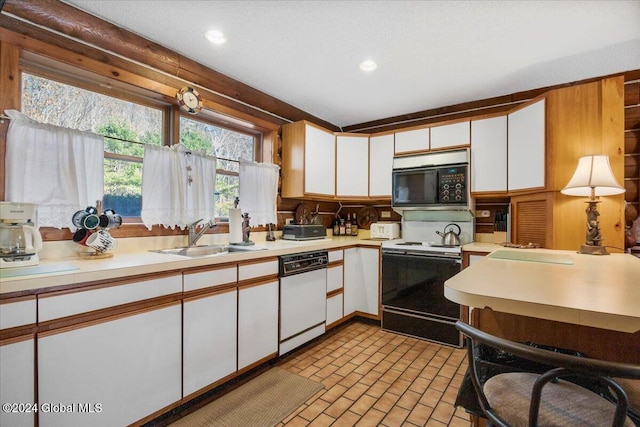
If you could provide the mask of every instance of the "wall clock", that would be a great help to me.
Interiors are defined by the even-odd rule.
[[[177,92],[176,96],[178,103],[183,110],[191,114],[197,114],[202,108],[202,99],[200,95],[197,90],[191,87],[183,87]]]

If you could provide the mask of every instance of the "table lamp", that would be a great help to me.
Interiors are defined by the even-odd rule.
[[[601,244],[603,239],[600,230],[597,207],[600,202],[596,197],[616,195],[626,191],[615,179],[607,155],[590,155],[579,158],[577,167],[569,183],[560,192],[572,196],[584,196],[588,197],[586,212],[587,217],[586,228],[586,243],[582,245],[578,253],[584,254],[603,255],[609,254],[605,247]]]

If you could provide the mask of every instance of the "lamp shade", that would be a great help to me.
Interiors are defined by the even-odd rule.
[[[616,180],[614,176],[610,165],[608,156],[604,155],[590,155],[579,158],[578,165],[570,181],[561,191],[561,193],[572,196],[591,196],[593,188],[594,191],[593,196],[606,196],[620,194],[626,191]]]

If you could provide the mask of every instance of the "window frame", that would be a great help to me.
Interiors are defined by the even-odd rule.
[[[199,114],[190,114],[178,108],[178,112],[177,127],[177,134],[174,140],[179,142],[180,128],[180,118],[184,118],[220,128],[229,130],[249,136],[253,138],[253,152],[254,158],[251,160],[259,162],[262,161],[263,153],[262,149],[264,141],[264,136],[263,132],[243,127],[237,124],[233,124],[229,119],[224,119],[218,114],[209,110],[202,109]],[[239,177],[239,172],[231,171],[217,167],[216,174]],[[215,218],[216,223],[228,223],[228,216],[219,216]],[[239,163],[239,161],[230,159],[218,157],[226,161],[235,162]],[[234,119],[233,122],[241,122]]]
[[[179,143],[180,125],[180,117],[184,117],[211,125],[221,127],[252,136],[254,140],[254,161],[262,161],[264,153],[265,133],[272,130],[204,107],[197,116],[181,111],[174,98],[125,82],[107,79],[95,72],[83,69],[35,54],[25,52],[19,63],[19,79],[20,101],[22,97],[22,74],[26,73],[101,94],[152,108],[156,108],[162,110],[162,146],[169,146]],[[150,231],[143,223],[140,217],[125,217],[121,227],[109,231],[116,238],[182,235],[185,231],[178,228],[170,229],[155,224]],[[67,240],[72,238],[72,228],[57,229],[50,227],[40,227],[45,241]],[[228,233],[228,225],[223,218],[215,218],[219,225],[212,230],[213,233]],[[129,161],[137,161],[120,154],[104,152],[104,158]],[[217,173],[235,175],[239,174],[218,169]]]

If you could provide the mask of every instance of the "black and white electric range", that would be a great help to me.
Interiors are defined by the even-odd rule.
[[[422,238],[432,238],[428,241],[409,238],[382,242],[382,325],[383,329],[456,347],[462,347],[462,336],[455,327],[455,322],[460,319],[462,314],[460,305],[450,301],[444,295],[444,282],[462,270],[462,253],[461,246],[445,246],[439,244],[440,238],[434,231],[444,229],[443,224],[430,224],[434,237],[430,232],[415,233]],[[461,224],[463,228],[462,244],[469,242],[472,231],[465,224]]]

